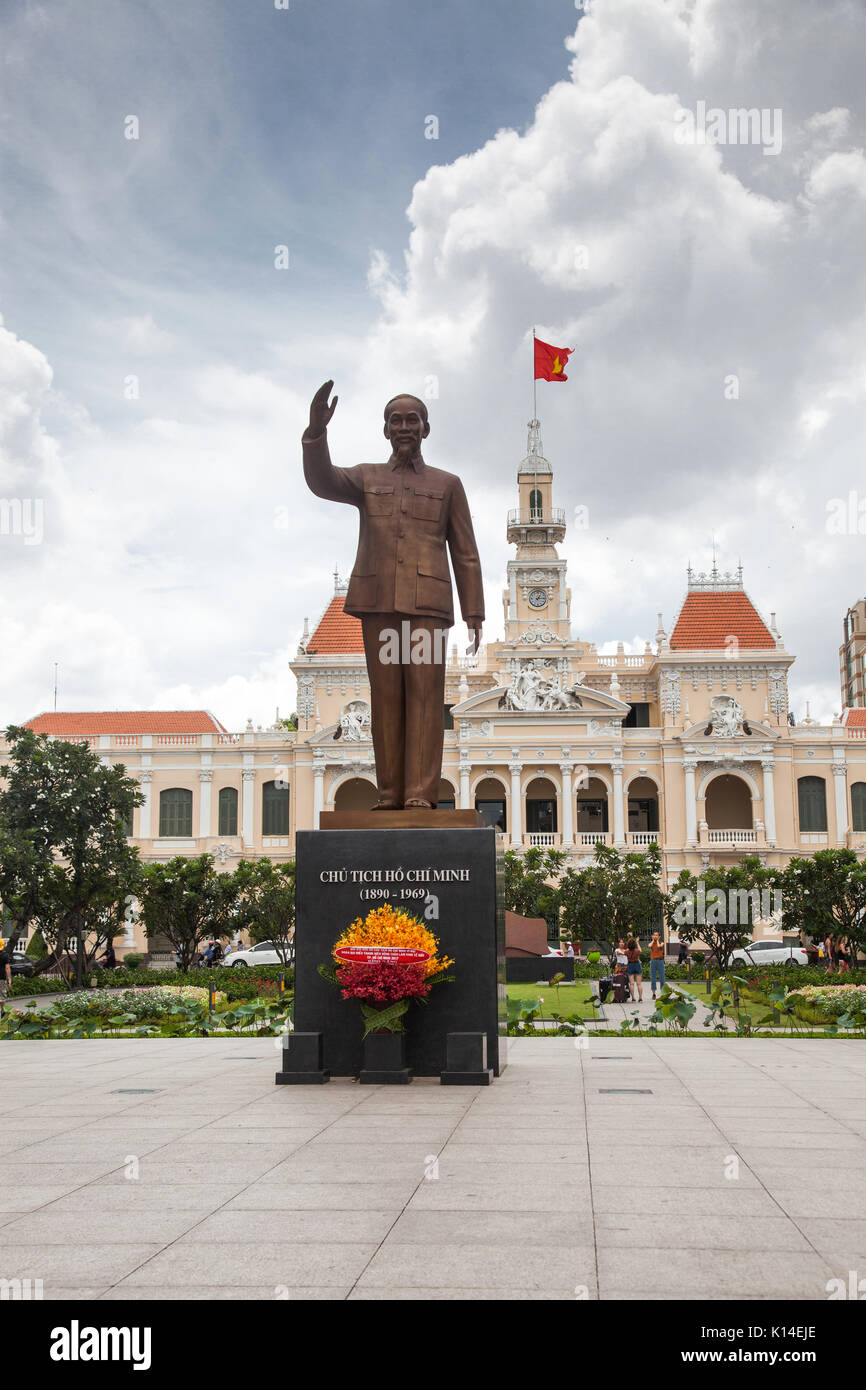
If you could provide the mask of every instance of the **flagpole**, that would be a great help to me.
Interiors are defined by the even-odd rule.
[[[537,381],[535,373],[535,351],[536,329],[534,325],[533,330],[533,351],[532,362],[533,384],[533,420],[537,419]]]
[[[533,378],[533,413],[532,428],[534,431],[537,424],[537,379],[535,369],[535,353],[536,327],[533,325],[533,362],[532,366]],[[537,456],[537,448],[533,448],[534,475],[534,493],[537,498],[538,495]],[[532,503],[530,499],[530,522],[532,518]]]

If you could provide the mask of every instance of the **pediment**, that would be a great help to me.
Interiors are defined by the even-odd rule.
[[[507,685],[501,685],[478,693],[453,706],[451,712],[453,718],[478,717],[491,717],[495,715],[498,720],[519,721],[566,717],[571,721],[580,721],[587,718],[615,718],[617,726],[630,710],[630,705],[606,693],[584,686],[572,687],[581,704],[572,708],[552,710],[537,709],[513,710],[501,708],[500,703],[511,687]]]
[[[700,743],[704,749],[710,745],[715,749],[723,749],[742,742],[746,746],[757,745],[762,742],[777,741],[780,737],[780,731],[756,720],[746,719],[752,734],[746,734],[743,729],[732,735],[725,735],[714,733],[707,734],[706,730],[710,721],[708,717],[674,735],[677,741],[683,743]]]

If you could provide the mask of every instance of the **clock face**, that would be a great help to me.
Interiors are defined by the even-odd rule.
[[[548,598],[546,590],[542,589],[531,589],[528,594],[529,604],[535,608],[542,608],[547,605]]]

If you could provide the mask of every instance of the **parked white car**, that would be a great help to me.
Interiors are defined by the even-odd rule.
[[[222,964],[229,967],[246,968],[253,966],[278,965],[283,963],[280,955],[276,949],[273,942],[265,941],[245,949],[231,951],[224,957]],[[289,947],[288,964],[293,962],[293,947]]]
[[[791,947],[784,945],[782,941],[768,940],[752,941],[744,947],[734,951],[731,958],[732,963],[738,961],[746,964],[765,965],[784,963],[791,965],[808,965],[808,957],[806,951],[799,947]]]

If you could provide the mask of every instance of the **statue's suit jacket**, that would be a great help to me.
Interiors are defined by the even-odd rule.
[[[366,463],[347,469],[332,466],[325,433],[312,438],[308,430],[303,437],[304,474],[309,488],[320,498],[351,504],[359,508],[360,529],[358,550],[344,607],[348,614],[391,613],[436,617],[449,627],[455,621],[446,547],[447,543],[464,621],[484,621],[482,573],[466,496],[459,477],[427,466],[420,457],[415,464],[400,467],[394,458],[383,464]]]

